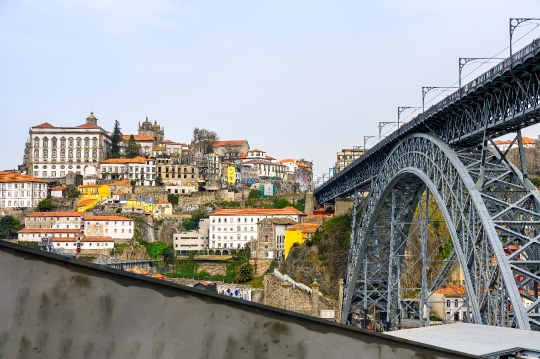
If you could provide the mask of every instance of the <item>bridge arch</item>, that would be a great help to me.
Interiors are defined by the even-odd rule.
[[[361,308],[375,308],[387,318],[380,318],[395,329],[402,315],[401,310],[405,303],[401,281],[407,241],[416,207],[419,203],[421,240],[422,282],[418,307],[421,325],[425,324],[422,317],[429,317],[428,292],[438,287],[458,264],[462,269],[466,291],[467,320],[479,324],[517,327],[523,329],[540,329],[538,287],[540,283],[539,251],[540,222],[538,193],[529,186],[516,168],[500,159],[496,153],[488,152],[482,165],[482,149],[451,147],[440,139],[427,134],[413,134],[400,141],[388,155],[378,175],[373,179],[370,192],[363,201],[353,227],[342,307],[342,321]],[[451,251],[437,270],[437,274],[428,284],[425,267],[429,264],[426,246],[430,196],[435,200],[442,214],[451,238]]]

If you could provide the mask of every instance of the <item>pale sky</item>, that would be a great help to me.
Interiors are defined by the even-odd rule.
[[[45,122],[58,126],[79,126],[92,110],[103,128],[110,130],[118,119],[125,134],[136,132],[137,124],[147,116],[165,126],[166,139],[189,143],[194,126],[217,131],[221,139],[247,139],[251,147],[262,149],[275,158],[302,158],[313,160],[316,173],[326,172],[335,163],[335,153],[342,148],[363,145],[363,135],[378,135],[378,121],[397,121],[397,106],[421,106],[421,86],[451,86],[458,81],[458,57],[491,57],[509,45],[508,22],[510,17],[540,17],[540,0],[453,0],[303,1],[287,0],[261,1],[73,0],[0,0],[0,112],[2,127],[0,146],[0,169],[12,169],[21,163],[29,127]],[[515,45],[516,50],[540,35],[539,26]],[[515,34],[516,40],[537,25],[520,27]],[[536,127],[523,131],[526,136],[537,137],[540,129]],[[464,82],[490,68],[485,66],[469,77]],[[477,66],[472,63],[464,69],[465,75]],[[497,57],[509,56],[507,51]]]

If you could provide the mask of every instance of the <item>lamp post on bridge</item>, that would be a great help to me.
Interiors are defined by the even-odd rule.
[[[538,18],[510,18],[509,21],[509,28],[510,42],[509,46],[510,54],[510,64],[512,68],[513,62],[512,41],[513,33],[522,23],[530,21],[540,21],[540,19]]]
[[[378,128],[379,130],[379,143],[381,140],[381,132],[383,127],[387,125],[393,124],[397,124],[398,125],[398,129],[399,131],[399,126],[400,122],[399,121],[397,122],[379,122]]]
[[[435,90],[441,90],[441,92],[445,90],[454,88],[455,89],[456,87],[449,86],[451,87],[422,87],[422,115],[424,115],[425,111],[425,97],[430,91]]]
[[[417,109],[421,108],[419,107],[411,107],[405,106],[407,107],[398,107],[398,118],[397,122],[398,128],[398,132],[400,129],[400,117],[402,113],[408,110]]]
[[[375,138],[375,136],[364,136],[363,147],[363,151],[365,154],[366,148],[366,144],[367,140],[372,139],[370,138]]]
[[[462,86],[462,70],[465,66],[467,63],[476,61],[480,60],[506,60],[503,58],[459,58],[459,92],[460,98],[461,100],[462,92],[461,90]],[[486,62],[483,63],[487,63],[487,61]]]

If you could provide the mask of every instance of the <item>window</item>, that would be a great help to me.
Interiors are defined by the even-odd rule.
[[[73,147],[73,140],[74,142],[73,138],[69,138],[68,143],[69,143],[69,147]]]
[[[52,153],[51,157],[54,158],[58,157],[57,156],[57,151],[56,149],[52,149],[51,153]]]
[[[61,138],[60,143],[62,148],[64,148],[66,144],[66,142],[65,138]]]
[[[39,138],[35,138],[34,141],[34,147],[37,148],[39,147]]]
[[[43,147],[48,147],[48,138],[44,137],[46,138],[43,138]]]
[[[98,140],[96,139],[98,138],[93,138],[92,143],[93,141],[93,147],[97,147]]]
[[[87,136],[84,141],[85,147],[89,147],[90,145],[90,140]]]
[[[82,143],[82,142],[81,138],[77,138],[76,142],[77,146],[77,147],[81,147]]]
[[[446,307],[450,307],[451,306],[450,301],[451,300],[447,300],[446,303]]]
[[[36,149],[34,151],[34,157],[37,158],[39,157],[39,151],[40,150]]]
[[[43,149],[43,158],[47,158],[48,156],[48,150],[47,149]]]
[[[456,308],[459,307],[459,302],[457,298],[454,303],[454,305]]]

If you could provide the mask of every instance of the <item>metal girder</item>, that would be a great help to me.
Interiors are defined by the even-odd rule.
[[[356,190],[364,190],[370,187],[372,179],[378,175],[387,156],[402,139],[414,133],[429,133],[452,145],[469,146],[481,144],[485,136],[496,137],[527,127],[540,122],[540,40],[536,40],[513,55],[512,61],[508,58],[430,108],[387,137],[357,159],[350,165],[315,190],[314,194],[320,203],[326,203],[338,197],[349,196]]]
[[[401,310],[415,301],[419,303],[416,309],[421,319],[425,307],[427,322],[420,325],[429,325],[429,293],[445,283],[452,270],[459,265],[463,274],[466,293],[467,321],[480,324],[515,327],[528,330],[540,330],[540,299],[538,295],[540,280],[540,195],[517,168],[508,163],[498,151],[484,151],[480,148],[451,146],[439,138],[425,134],[413,134],[401,140],[388,155],[371,184],[371,191],[355,212],[354,236],[351,240],[342,307],[342,322],[360,308],[373,308],[380,313],[386,313],[387,329],[400,328]],[[424,237],[429,220],[430,209],[424,200],[418,228],[412,228],[412,218],[426,188],[438,206],[451,238],[452,250],[442,259],[433,254],[448,240],[443,238],[439,247],[428,249],[423,237],[421,245],[415,248],[407,247],[410,235],[419,229]],[[406,263],[413,254],[418,255],[423,270],[417,284],[404,288],[403,282],[408,270]],[[436,275],[426,279],[428,265]],[[410,296],[416,287],[419,291],[414,298]]]

